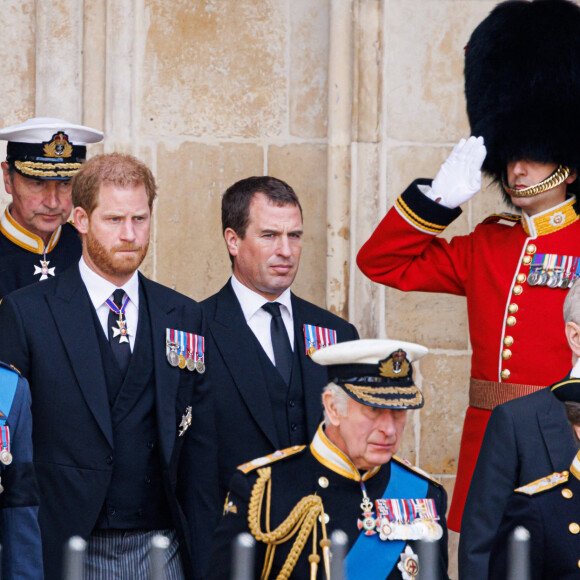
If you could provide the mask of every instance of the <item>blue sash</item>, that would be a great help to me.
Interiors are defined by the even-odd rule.
[[[357,540],[349,551],[344,561],[346,577],[350,580],[356,580],[360,578],[367,580],[385,580],[393,569],[405,547],[406,542],[402,540],[390,541],[381,541],[378,533],[367,537],[362,530]],[[410,471],[398,465],[395,461],[391,461],[391,476],[382,497],[386,499],[424,498],[428,490],[428,482]]]
[[[4,416],[0,418],[0,425],[4,426],[10,412],[13,401],[15,395],[19,377],[17,373],[9,369],[0,367],[0,410]]]

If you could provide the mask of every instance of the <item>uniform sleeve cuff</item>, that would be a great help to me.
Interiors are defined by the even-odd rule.
[[[418,187],[420,185],[430,186],[432,180],[424,179],[417,179],[403,192],[395,202],[395,206],[400,215],[409,223],[421,231],[435,235],[443,232],[445,228],[457,218],[462,212],[460,207],[452,209],[446,207],[441,204],[434,201],[422,193]]]

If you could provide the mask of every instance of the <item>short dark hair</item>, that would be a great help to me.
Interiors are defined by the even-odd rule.
[[[222,216],[222,234],[230,227],[240,238],[244,239],[249,220],[251,202],[255,194],[260,193],[264,194],[270,202],[278,206],[292,205],[298,207],[302,217],[302,209],[296,193],[288,184],[281,180],[270,176],[252,176],[235,183],[227,189],[222,198],[221,212]]]

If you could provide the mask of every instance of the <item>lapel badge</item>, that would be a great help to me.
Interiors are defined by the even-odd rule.
[[[304,334],[306,355],[311,357],[314,352],[319,349],[325,347],[335,344],[337,341],[337,335],[336,330],[331,329],[308,324],[304,324],[303,328]]]
[[[404,552],[400,553],[400,562],[396,565],[401,572],[403,580],[413,580],[418,576],[419,566],[418,556],[413,551],[411,547],[407,545]]]
[[[179,426],[179,437],[183,436],[187,429],[191,426],[192,420],[192,407],[188,406],[186,409],[186,413],[182,416],[181,422]]]
[[[223,511],[222,515],[226,515],[230,513],[235,514],[237,514],[237,507],[229,498],[229,493],[228,491],[224,504]]]

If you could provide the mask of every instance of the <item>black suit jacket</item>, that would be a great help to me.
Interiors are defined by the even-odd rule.
[[[253,333],[247,324],[240,305],[229,281],[219,292],[201,303],[207,319],[208,329],[208,356],[210,380],[214,397],[214,409],[218,426],[219,478],[220,498],[224,498],[229,488],[229,482],[238,465],[257,457],[269,454],[281,447],[272,415],[268,390],[256,349]],[[298,340],[298,350],[302,373],[307,427],[307,443],[314,435],[322,417],[321,389],[328,383],[326,368],[314,363],[301,345],[304,323],[336,330],[338,342],[358,339],[358,333],[353,325],[323,309],[292,295],[292,304],[295,336]]]
[[[93,530],[111,480],[115,450],[106,384],[90,299],[80,276],[79,268],[76,264],[56,278],[18,290],[5,298],[0,306],[0,358],[15,365],[29,381],[32,396],[34,459],[41,494],[39,518],[43,539],[43,550],[46,578],[60,578],[62,545],[71,535],[87,538]],[[217,496],[211,484],[214,480],[215,444],[208,381],[197,374],[169,366],[165,352],[165,329],[170,328],[203,335],[203,318],[200,306],[190,299],[140,276],[140,283],[146,296],[151,320],[155,373],[155,391],[158,437],[164,485],[173,521],[181,542],[187,577],[200,577],[207,556],[208,528],[212,524],[217,504]],[[193,423],[182,437],[178,436],[178,426],[189,405],[193,408]]]
[[[546,388],[535,393],[500,405],[493,410],[487,428],[468,494],[462,521],[459,549],[459,576],[461,580],[487,579],[490,554],[494,539],[498,531],[504,510],[515,488],[522,486],[556,471],[561,471],[568,468],[577,450],[572,433],[567,421],[563,404]]]

